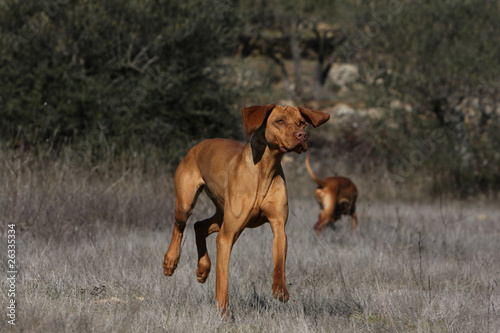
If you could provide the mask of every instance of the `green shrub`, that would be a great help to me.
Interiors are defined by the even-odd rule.
[[[54,0],[46,2],[13,0],[4,3],[0,12],[0,30],[2,37],[0,51],[0,76],[3,80],[0,95],[0,137],[14,144],[35,145],[48,141],[58,145],[67,142],[88,148],[104,143],[113,144],[117,151],[133,146],[137,149],[148,143],[162,149],[168,158],[177,158],[193,142],[212,136],[237,136],[239,123],[229,108],[235,92],[220,84],[214,74],[219,65],[217,61],[234,42],[230,32],[236,23],[233,6],[224,1],[209,3],[198,0],[182,1],[84,1]]]

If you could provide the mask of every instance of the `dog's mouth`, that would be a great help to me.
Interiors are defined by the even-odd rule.
[[[284,146],[280,146],[280,151],[284,153],[287,153],[292,151],[292,150]]]
[[[285,145],[281,145],[280,147],[280,151],[284,153],[295,152],[298,154],[302,153],[307,151],[307,141],[301,141],[299,142],[290,148],[286,147]]]

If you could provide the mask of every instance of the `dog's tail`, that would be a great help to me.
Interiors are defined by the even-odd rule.
[[[322,186],[322,182],[314,173],[311,167],[309,160],[309,152],[308,150],[306,157],[305,162],[307,170],[311,178],[320,186]]]

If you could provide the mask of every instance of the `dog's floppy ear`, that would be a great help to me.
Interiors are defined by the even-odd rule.
[[[250,135],[258,129],[275,106],[274,104],[269,104],[262,106],[253,106],[241,109],[242,115],[244,128],[246,135]]]
[[[326,113],[319,111],[306,108],[299,107],[299,109],[302,115],[309,120],[313,127],[317,127],[329,120],[330,116],[328,113]]]

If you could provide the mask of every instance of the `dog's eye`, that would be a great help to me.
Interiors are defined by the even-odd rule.
[[[279,124],[284,124],[284,119],[278,119],[276,122]]]
[[[306,125],[305,121],[301,120],[299,124],[301,126],[305,126]]]

